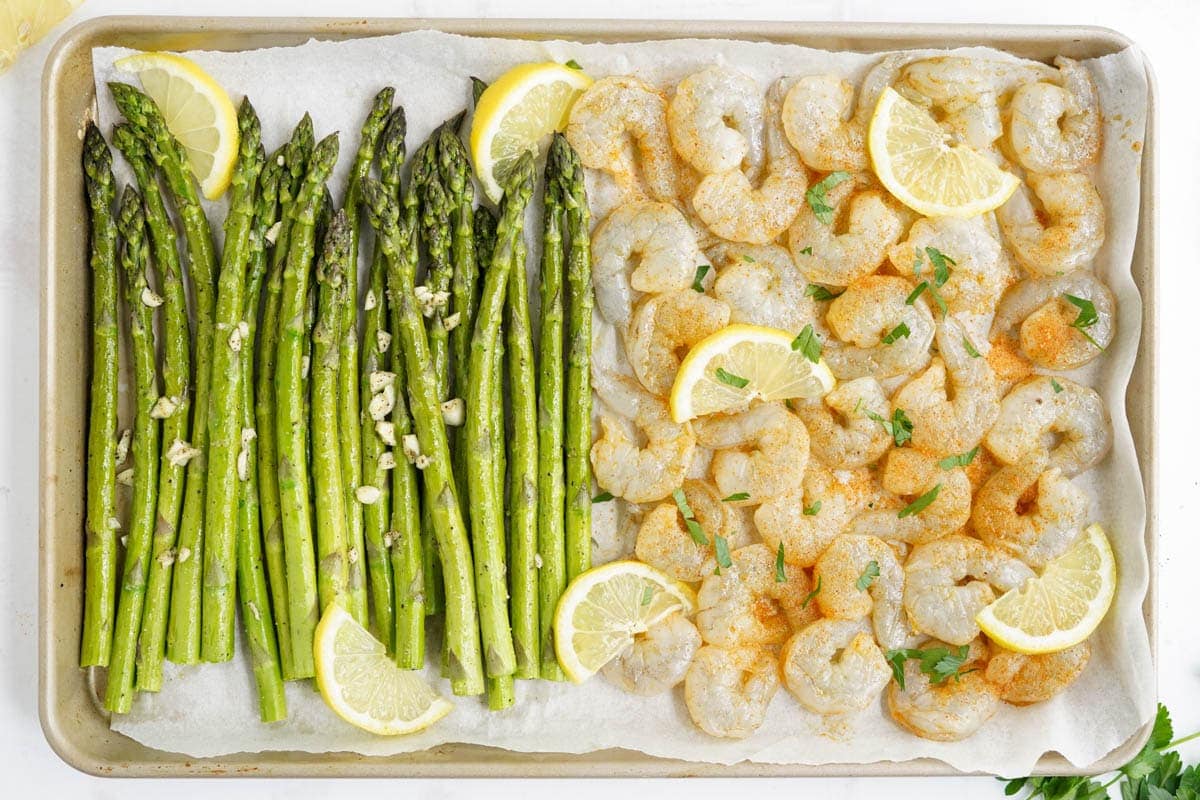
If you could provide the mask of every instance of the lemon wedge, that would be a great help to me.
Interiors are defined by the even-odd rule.
[[[696,597],[690,587],[641,562],[631,561],[616,561],[585,572],[573,580],[560,598],[554,620],[554,634],[557,657],[564,671],[573,682],[580,683],[595,673],[634,641],[634,636],[645,631],[652,625],[677,611],[690,615],[696,608]]]
[[[364,730],[381,735],[400,735],[420,731],[443,717],[452,710],[453,704],[441,696],[427,683],[419,672],[400,669],[388,656],[384,647],[339,604],[333,602],[322,616],[315,633],[314,644],[317,685],[326,703],[342,719]]]
[[[239,141],[236,109],[225,90],[193,61],[173,53],[147,52],[126,57],[114,62],[117,69],[137,73],[144,90],[157,104],[170,131],[185,149],[191,167],[206,198],[214,199],[222,195],[229,185],[236,160]]]
[[[481,95],[475,110],[470,135],[470,147],[477,174],[488,197],[498,203],[502,194],[501,182],[518,157],[527,150],[537,152],[549,134],[565,129],[571,107],[580,94],[591,85],[592,79],[579,69],[552,62],[521,64],[511,69],[490,85]]]
[[[835,385],[834,377],[822,358],[813,363],[799,345],[801,338],[782,330],[745,324],[734,324],[717,331],[695,345],[681,363],[670,396],[670,408],[674,422],[681,423],[702,415],[745,408],[754,399],[772,401],[796,398],[812,399],[826,395]]]
[[[1009,591],[979,612],[976,620],[985,634],[1003,647],[1020,653],[1033,654],[1056,652],[1071,647],[1087,638],[1103,620],[1113,600],[1117,581],[1117,568],[1109,542],[1102,528],[1093,523],[1067,552],[1047,564],[1040,577],[1029,579],[1021,586]]]
[[[925,109],[907,100],[891,88],[886,88],[881,95],[869,125],[868,146],[875,173],[887,190],[905,205],[926,216],[972,217],[993,210],[1006,202],[1020,184],[1020,180],[967,145],[952,142],[952,138]]]
[[[8,70],[21,52],[37,43],[50,30],[81,4],[83,0],[9,0],[0,6],[0,75]]]

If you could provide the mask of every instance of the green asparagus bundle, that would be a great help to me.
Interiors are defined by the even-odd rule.
[[[132,498],[129,523],[125,539],[125,555],[104,704],[112,713],[126,713],[131,709],[134,693],[135,659],[145,597],[156,507],[159,440],[159,423],[152,413],[159,398],[154,335],[154,309],[163,302],[147,285],[146,272],[149,265],[149,250],[145,233],[145,220],[140,197],[132,187],[126,187],[118,211],[117,228],[123,240],[118,258],[125,276],[126,301],[129,311],[134,384],[134,406]]]
[[[241,447],[241,418],[238,387],[241,377],[241,359],[253,357],[243,346],[249,331],[243,320],[245,279],[250,256],[250,231],[254,220],[257,180],[265,158],[261,144],[259,119],[247,97],[238,111],[239,153],[232,179],[218,289],[212,349],[209,406],[209,437],[202,603],[202,659],[211,662],[227,661],[233,656],[237,565],[237,515],[238,481],[236,463]]]
[[[81,666],[108,666],[115,613],[117,560],[116,463],[114,452],[116,438],[118,397],[117,232],[112,210],[115,193],[115,183],[111,167],[111,154],[98,128],[90,123],[85,130],[83,158],[85,184],[90,210],[90,262],[92,277],[92,362],[87,454],[87,515],[86,519],[84,620],[80,659]]]

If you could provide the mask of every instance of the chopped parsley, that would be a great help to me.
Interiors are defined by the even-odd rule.
[[[695,543],[699,545],[708,545],[709,541],[700,525],[697,521],[682,489],[673,490],[672,496],[680,513],[683,517],[689,534]]]
[[[801,606],[802,609],[806,608],[809,603],[820,593],[822,586],[822,576],[818,575],[816,584],[813,590],[812,590],[806,595],[802,601]]]
[[[822,504],[822,500],[817,500],[811,505],[802,507],[802,513],[806,516],[815,516],[819,514]]]
[[[901,322],[886,335],[882,340],[882,344],[889,346],[901,338],[906,338],[910,336],[911,332],[906,323]]]
[[[939,483],[932,488],[932,489],[918,497],[908,505],[899,511],[897,516],[901,519],[921,512],[935,501],[943,485]]]
[[[880,575],[880,568],[877,561],[871,559],[867,564],[863,572],[856,581],[856,587],[861,591],[866,591]]]
[[[805,296],[810,297],[819,302],[831,300],[841,295],[842,292],[833,293],[827,288],[818,284],[808,284],[804,292]]]
[[[940,685],[953,676],[957,680],[964,674],[973,670],[961,671],[962,667],[969,659],[969,646],[963,645],[955,648],[943,647],[933,647],[925,650],[917,649],[889,649],[884,656],[891,666],[894,678],[902,690],[906,688],[905,684],[904,667],[905,662],[910,659],[919,661],[920,671],[929,677],[930,684]]]
[[[582,71],[583,69],[581,65],[574,59],[571,59],[565,62],[565,66],[571,69],[576,70]]]
[[[652,601],[654,593],[654,586],[648,585],[644,588],[641,600],[641,607],[649,606]]]
[[[720,568],[731,568],[732,562],[730,552],[727,540],[721,535],[714,536],[714,546],[717,563],[717,567],[716,574],[720,574]]]
[[[749,493],[745,492],[737,492],[723,498],[723,502],[738,502],[750,499]]]
[[[715,372],[716,378],[726,384],[738,388],[743,388],[749,384],[749,379],[736,375],[727,371],[723,367],[718,367]]]
[[[702,283],[704,278],[711,269],[711,265],[704,264],[697,267],[692,285],[692,289],[699,293],[704,293],[705,291]]]
[[[828,204],[827,192],[839,184],[851,178],[849,173],[842,171],[834,171],[808,189],[805,194],[805,199],[818,220],[827,225],[832,224],[834,217],[835,209]]]
[[[981,357],[981,354],[966,335],[963,338],[963,344],[966,351],[970,357],[975,358]]]
[[[775,560],[775,582],[779,583],[783,583],[787,581],[785,565],[785,554],[783,541],[781,541],[778,547]]]
[[[865,413],[867,417],[879,423],[892,437],[896,447],[901,447],[912,439],[913,424],[903,409],[898,408],[893,411],[893,416],[890,420],[868,409]]]
[[[613,500],[614,496],[611,492],[605,491],[593,497],[592,502],[594,504],[606,502]]]
[[[1063,387],[1054,377],[1050,378],[1050,383],[1053,390],[1056,394],[1063,392]]]
[[[972,463],[979,451],[979,445],[970,450],[960,454],[946,457],[938,462],[938,466],[943,470],[950,470],[959,467],[965,467]]]
[[[813,249],[811,245],[797,251],[801,254],[806,255],[812,255]]]
[[[1063,298],[1079,309],[1078,317],[1070,325],[1077,330],[1092,344],[1100,350],[1105,349],[1085,330],[1097,324],[1099,317],[1093,302],[1087,299],[1064,293]]]
[[[794,339],[791,344],[792,351],[800,351],[807,359],[813,363],[818,363],[820,359],[822,347],[820,340],[815,333],[812,324],[807,324],[803,330]]]

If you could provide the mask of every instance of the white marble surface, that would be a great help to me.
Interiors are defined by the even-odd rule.
[[[602,7],[565,7],[561,0],[481,0],[304,2],[211,0],[191,5],[177,0],[89,0],[71,21],[112,13],[191,13],[289,15],[379,15],[553,17],[571,16],[1043,23],[1081,23],[1114,27],[1136,40],[1149,56],[1158,77],[1160,209],[1160,410],[1160,697],[1174,710],[1177,732],[1200,729],[1200,638],[1196,634],[1192,586],[1200,551],[1193,518],[1200,512],[1200,483],[1190,453],[1200,440],[1194,420],[1197,391],[1195,306],[1200,298],[1200,276],[1194,266],[1200,242],[1200,117],[1193,51],[1200,31],[1200,6],[1193,0],[1012,0],[996,5],[945,0],[726,0],[719,2],[660,0],[656,3],[610,0]],[[165,786],[163,781],[117,782],[85,777],[63,764],[47,747],[38,725],[36,696],[37,418],[38,239],[40,74],[50,41],[29,51],[0,82],[0,373],[8,385],[0,394],[0,660],[0,771],[13,796],[134,797],[206,797],[219,791],[226,797],[370,797],[398,791],[416,797],[457,798],[479,793],[560,798],[565,791],[583,800],[616,792],[651,793],[665,798],[727,795],[733,787],[718,781],[565,784],[561,781],[514,783],[393,782],[193,781]],[[984,778],[756,782],[749,790],[762,795],[835,790],[850,800],[878,792],[892,797],[1001,798],[997,783]],[[1193,743],[1185,756],[1200,759],[1200,745]]]

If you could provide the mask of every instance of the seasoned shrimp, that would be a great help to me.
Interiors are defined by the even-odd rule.
[[[679,425],[672,422],[666,403],[644,391],[636,381],[623,375],[598,370],[594,377],[594,388],[604,404],[624,418],[607,415],[600,416],[602,433],[591,449],[591,459],[597,483],[615,496],[637,503],[661,500],[682,484],[697,442],[689,424]],[[640,432],[639,439],[632,436],[625,423],[628,419]]]
[[[650,198],[664,202],[675,201],[680,181],[679,166],[671,146],[666,119],[666,101],[658,91],[634,77],[616,76],[601,79],[592,84],[573,105],[565,135],[577,152],[584,166],[611,174],[626,199]]]
[[[999,391],[994,372],[986,359],[972,356],[967,349],[969,341],[965,329],[954,317],[947,317],[938,327],[936,337],[939,354],[927,370],[900,388],[891,400],[895,407],[904,409],[913,424],[912,441],[914,446],[939,456],[945,456],[963,453],[978,445],[999,415]]]
[[[1000,706],[1000,698],[980,670],[986,663],[986,646],[977,640],[970,644],[967,660],[960,668],[958,674],[935,685],[921,669],[917,660],[907,660],[904,665],[905,689],[895,681],[888,687],[888,709],[897,723],[917,736],[937,741],[959,741],[972,735],[990,719]],[[940,646],[938,642],[931,641],[922,646],[928,648]]]
[[[868,413],[887,418],[890,414],[889,402],[878,381],[873,377],[862,377],[840,383],[821,399],[797,405],[796,410],[808,429],[814,458],[831,469],[851,469],[875,463],[886,451],[894,440],[883,427],[870,417]]]
[[[750,528],[742,510],[723,502],[716,489],[706,482],[689,480],[683,483],[684,495],[707,539],[708,544],[701,544],[690,533],[674,500],[662,503],[646,514],[638,530],[634,552],[638,560],[660,569],[675,579],[690,582],[699,581],[712,572],[713,542],[716,536],[722,536],[731,548],[738,548],[750,543]]]
[[[679,82],[667,108],[666,118],[671,140],[677,152],[698,171],[705,174],[722,173],[736,169],[756,174],[762,163],[762,146],[761,135],[764,117],[764,98],[757,82],[751,75],[721,66],[714,66],[688,76]]]
[[[704,579],[698,594],[698,608],[696,624],[705,642],[725,647],[776,644],[783,641],[791,630],[800,628],[817,618],[815,604],[806,601],[813,586],[806,571],[797,567],[786,569],[786,581],[776,581],[776,553],[764,544],[753,544],[732,551],[730,566],[713,569]]]
[[[853,282],[842,294],[832,301],[826,315],[826,322],[836,337],[849,345],[828,348],[824,355],[832,373],[841,380],[866,376],[889,377],[916,371],[927,365],[930,359],[929,347],[934,338],[935,328],[933,317],[923,296],[912,303],[906,302],[913,288],[906,279],[895,276],[872,275]],[[884,344],[883,340],[903,325],[908,334],[894,339],[891,344]]]
[[[805,165],[817,172],[847,171],[864,172],[869,166],[865,143],[866,138],[867,114],[853,112],[854,87],[849,82],[834,75],[805,76],[796,81],[787,92],[782,109],[782,124],[788,140],[799,153]]]
[[[816,599],[824,617],[848,620],[858,620],[870,615],[876,640],[885,648],[903,648],[912,634],[903,615],[904,570],[891,547],[877,537],[843,535],[835,538],[818,560],[814,569],[814,581],[819,579],[822,588]],[[866,588],[861,585],[873,573]]]
[[[904,607],[913,629],[955,645],[964,645],[976,638],[980,632],[975,616],[997,597],[994,588],[1004,592],[1019,586],[1035,573],[1021,561],[970,537],[956,534],[915,546],[905,565]]]
[[[1076,486],[1057,468],[1048,468],[1044,454],[1035,454],[1017,463],[997,470],[986,482],[976,495],[971,519],[974,532],[988,545],[1001,548],[1016,555],[1032,567],[1040,567],[1067,550],[1087,522],[1088,496],[1084,490]]]
[[[781,656],[781,665],[785,685],[803,706],[816,713],[826,715],[860,712],[876,701],[891,677],[891,671],[883,653],[861,621],[842,619],[822,619],[814,622],[792,636],[784,646]]]
[[[1076,680],[1086,667],[1090,658],[1090,645],[1085,641],[1059,652],[1035,655],[1026,655],[1009,651],[992,644],[990,657],[983,675],[1004,701],[1017,705],[1027,705],[1049,700],[1067,688]]]
[[[908,274],[916,264],[920,266],[921,274],[928,278],[932,273],[927,247],[935,249],[953,261],[948,280],[937,290],[945,301],[949,312],[983,314],[992,311],[1004,290],[1015,276],[1000,244],[980,217],[966,219],[954,217],[937,217],[918,219],[908,232],[907,239],[889,249],[889,259],[899,274]]]
[[[750,497],[741,503],[757,504],[801,484],[809,455],[809,438],[803,422],[780,404],[764,403],[738,414],[707,416],[696,421],[696,439],[702,446],[716,450],[711,465],[713,480],[724,497],[744,492]]]
[[[637,635],[634,641],[620,654],[601,669],[604,678],[632,694],[650,696],[666,692],[683,681],[695,655],[702,645],[701,637],[694,624],[681,613],[677,612],[652,625],[643,633]]]
[[[637,305],[625,336],[626,350],[632,369],[645,388],[655,395],[664,397],[670,393],[682,358],[690,347],[728,324],[731,309],[721,300],[689,288],[647,296]]]
[[[1115,300],[1110,290],[1090,271],[1079,270],[1062,276],[1026,279],[1006,292],[997,309],[991,332],[992,338],[1007,333],[1019,323],[1019,341],[1022,352],[1033,362],[1048,369],[1063,370],[1073,369],[1090,362],[1110,344],[1115,333]],[[1068,296],[1091,302],[1096,312],[1096,321],[1083,330],[1072,325],[1080,316],[1081,308],[1069,300]]]
[[[1107,453],[1112,441],[1111,423],[1102,399],[1095,390],[1067,379],[1034,376],[1017,385],[1001,400],[999,417],[984,439],[990,451],[1003,463],[1012,464],[1043,454],[1047,456],[1049,465],[1060,468],[1065,475],[1074,476],[1092,467]]]
[[[705,262],[694,233],[684,216],[674,206],[656,202],[633,202],[618,207],[595,228],[591,242],[596,303],[604,319],[623,332],[631,319],[633,304],[644,293],[659,293],[689,288],[694,280],[697,265]]]
[[[780,87],[777,83],[768,94],[764,135],[766,154],[765,174],[757,189],[742,170],[735,168],[703,177],[692,198],[693,209],[711,232],[724,239],[755,244],[768,244],[780,236],[796,217],[802,205],[807,187],[807,172],[799,157],[786,140],[780,122]]]
[[[764,543],[775,553],[783,546],[785,563],[806,567],[812,566],[828,545],[869,501],[873,491],[872,478],[865,469],[834,473],[816,464],[811,464],[805,473],[803,486],[767,500],[754,511],[754,524]]]
[[[687,673],[684,685],[684,697],[690,716],[696,725],[711,736],[730,738],[746,738],[761,726],[769,706],[779,687],[779,669],[776,660],[768,650],[757,648],[727,649],[706,644],[697,652]]]
[[[1073,59],[1058,57],[1054,61],[1059,70],[1062,86],[1040,81],[1024,85],[1015,92],[1009,106],[1009,142],[1014,155],[1025,169],[1038,173],[1076,172],[1095,162],[1099,155],[1102,139],[1099,99],[1095,85],[1086,67]]]
[[[848,179],[839,183],[826,193],[827,204],[834,209],[833,225],[822,222],[807,203],[803,204],[788,231],[788,246],[799,269],[810,282],[845,287],[858,279],[873,273],[885,259],[888,249],[898,240],[904,229],[900,213],[882,191],[864,189],[856,179]]]
[[[1005,204],[997,208],[997,217],[1002,231],[1018,261],[1034,275],[1051,276],[1069,272],[1087,265],[1094,259],[1105,239],[1105,210],[1099,194],[1091,179],[1084,173],[1031,174],[1027,174],[1025,181],[1028,187],[1020,186]],[[1037,197],[1044,213],[1040,213],[1030,196],[1030,190]]]
[[[813,299],[805,294],[805,282],[786,249],[775,245],[752,245],[740,244],[720,248],[715,257],[718,275],[712,289],[713,295],[730,306],[730,322],[752,324],[798,332],[816,319],[816,311]]]
[[[918,544],[936,539],[959,529],[968,521],[971,502],[971,484],[962,467],[942,470],[935,459],[913,448],[899,448],[889,452],[880,480],[885,490],[908,501],[919,497],[926,506],[914,509],[911,504],[899,510],[891,508],[869,510],[859,515],[845,530],[849,533]]]

